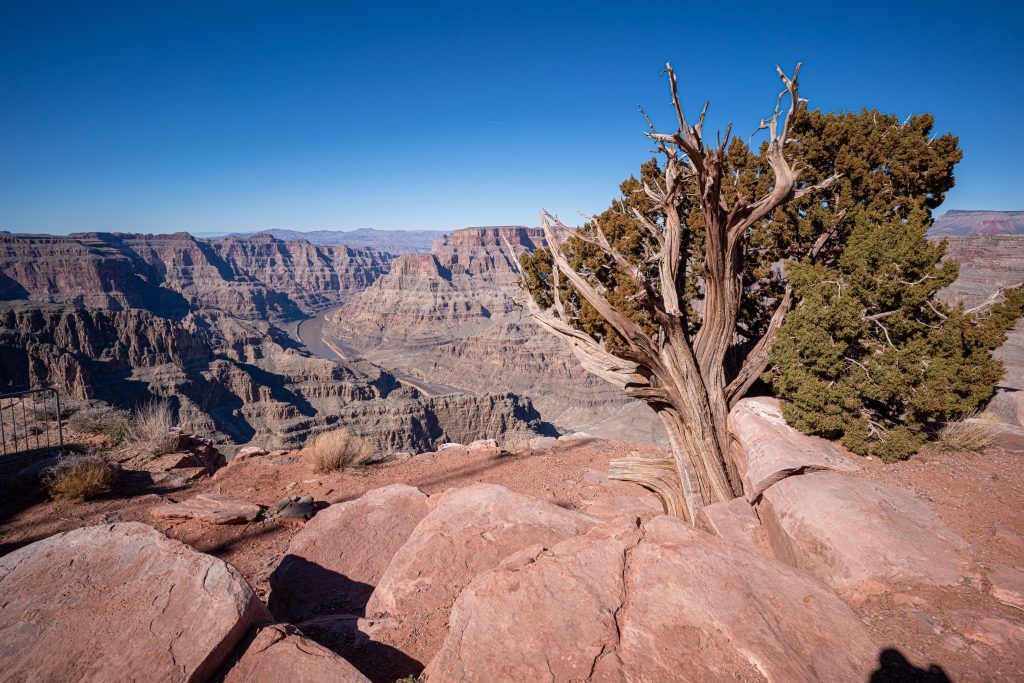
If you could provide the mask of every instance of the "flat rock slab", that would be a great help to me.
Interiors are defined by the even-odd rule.
[[[368,679],[342,657],[306,637],[296,627],[286,624],[276,624],[261,629],[236,665],[228,673],[224,683],[278,683],[282,681],[292,681],[306,683],[370,683]]]
[[[702,507],[697,511],[696,526],[707,532],[751,550],[764,553],[767,545],[766,539],[762,541],[758,536],[763,536],[763,529],[754,509],[745,498],[742,497]]]
[[[820,472],[783,479],[767,490],[756,508],[776,557],[818,577],[841,592],[877,589],[877,583],[905,582],[940,586],[955,585],[973,572],[967,544],[949,529],[935,513],[905,489],[836,473]]]
[[[86,527],[46,538],[0,558],[0,679],[16,681],[199,681],[208,679],[252,626],[269,621],[271,616],[249,585],[231,565],[172,540],[147,525],[133,522]]]
[[[323,614],[356,613],[362,610],[392,558],[428,511],[428,496],[415,488],[402,483],[373,490],[355,500],[333,505],[319,512],[291,541],[284,559],[271,576],[270,609],[278,619],[296,623]]]
[[[479,575],[461,594],[453,607],[449,636],[425,672],[429,681],[724,681],[866,681],[877,653],[861,621],[836,595],[812,577],[693,528],[680,521],[661,516],[640,525],[613,521],[546,549],[540,546],[523,550],[493,570]]]
[[[733,454],[742,482],[746,499],[752,503],[757,501],[768,487],[793,474],[820,471],[854,472],[860,468],[835,444],[822,438],[806,435],[786,424],[779,401],[773,398],[758,397],[742,399],[729,414],[730,427],[739,447],[733,449]]]
[[[995,599],[1009,606],[1024,610],[1024,570],[1008,567],[997,567],[988,576],[990,584],[990,592]]]
[[[581,502],[581,511],[588,515],[603,520],[620,518],[632,521],[639,519],[648,519],[663,514],[664,510],[659,500],[652,495],[640,495],[636,496],[624,495],[608,496]]]
[[[507,556],[534,544],[551,544],[582,533],[596,524],[595,518],[490,484],[477,484],[431,497],[433,508],[419,523],[389,564],[367,604],[365,614],[370,619],[390,619],[392,625],[382,629],[391,643],[404,642],[413,632],[425,634],[402,651],[409,656],[424,662],[434,654],[446,632],[448,613],[459,592],[479,573],[495,567]]]
[[[151,509],[149,513],[155,517],[167,519],[193,519],[216,525],[245,523],[255,521],[261,512],[260,506],[245,500],[232,498],[218,493],[202,493],[188,500],[178,503],[168,503]]]

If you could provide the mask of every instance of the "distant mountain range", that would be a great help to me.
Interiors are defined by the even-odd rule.
[[[335,230],[325,230],[303,231],[284,229],[270,229],[257,232],[269,234],[278,239],[291,241],[296,240],[305,240],[315,245],[324,246],[338,246],[342,245],[354,248],[370,248],[395,254],[416,253],[429,252],[435,239],[447,234],[443,231],[427,230],[380,230],[372,228],[361,228],[347,231]],[[258,233],[255,231],[247,233],[232,233],[232,235],[247,237]]]
[[[933,227],[929,231],[930,236],[946,236],[984,234],[1024,234],[1024,211],[950,210],[935,220]]]

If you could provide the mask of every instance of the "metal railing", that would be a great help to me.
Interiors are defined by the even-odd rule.
[[[0,455],[10,456],[56,449],[63,453],[63,429],[60,396],[55,388],[45,387],[0,394]]]

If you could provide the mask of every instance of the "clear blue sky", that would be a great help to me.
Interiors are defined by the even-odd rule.
[[[731,121],[746,136],[772,107],[778,86],[772,65],[805,61],[801,93],[826,110],[873,106],[902,115],[931,110],[940,130],[957,133],[966,155],[945,208],[1024,209],[1024,11],[1017,2],[818,3],[808,12],[791,3],[454,3],[66,2],[6,0],[0,7],[0,229],[19,231],[115,230],[153,232],[377,227],[445,229],[480,224],[535,224],[541,206],[568,217],[605,208],[621,180],[648,156],[638,104],[667,126],[672,122],[661,68],[667,58],[678,68],[688,109],[710,97],[709,130]]]

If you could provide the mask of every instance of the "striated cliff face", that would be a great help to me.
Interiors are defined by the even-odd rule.
[[[990,235],[953,236],[947,238],[947,256],[960,262],[960,273],[957,281],[943,292],[943,296],[954,302],[962,302],[967,308],[981,303],[1000,287],[1015,286],[1024,282],[1024,234],[996,234]],[[1005,344],[995,354],[1006,363],[1007,371],[1002,385],[1024,391],[1024,321],[1019,321]]]
[[[158,295],[153,285],[146,277],[147,273],[138,273],[138,265],[130,256],[93,235],[63,237],[0,234],[0,300],[28,299],[114,309],[146,306]]]
[[[71,396],[81,399],[132,400],[133,387],[128,381],[135,369],[152,368],[170,364],[186,368],[203,367],[213,359],[213,352],[205,335],[187,330],[179,324],[140,309],[114,311],[61,306],[55,304],[33,305],[26,302],[0,303],[0,386],[9,389],[27,386],[54,385],[64,387]]]
[[[331,246],[343,245],[357,249],[370,249],[397,255],[409,253],[420,253],[429,252],[433,241],[443,235],[441,231],[425,230],[380,230],[372,228],[362,228],[348,231],[330,230],[301,231],[282,229],[272,229],[264,232],[282,240],[304,240],[316,245]]]
[[[84,233],[61,237],[0,234],[0,300],[26,299],[109,309],[143,308],[178,320],[191,310],[221,311],[241,320],[296,320],[327,306],[339,304],[387,272],[392,256],[381,252],[340,247],[318,247],[303,241],[281,241],[263,233],[246,239],[200,240],[186,233],[152,235]]]
[[[970,235],[981,234],[1024,234],[1024,211],[979,211],[949,210],[935,221],[928,234],[935,236]]]
[[[234,272],[247,274],[271,290],[283,293],[301,309],[307,313],[341,303],[354,293],[363,290],[387,271],[393,258],[390,254],[368,249],[355,249],[343,246],[316,246],[303,240],[285,241],[277,239],[266,233],[260,233],[247,239],[229,238],[214,241],[213,245],[217,253]]]
[[[530,438],[541,428],[539,416],[527,400],[509,396],[459,396],[423,398],[413,389],[402,387],[393,375],[367,361],[337,362],[316,358],[288,344],[287,338],[266,322],[251,323],[231,318],[210,320],[190,315],[178,323],[140,309],[108,310],[19,301],[0,303],[0,390],[43,385],[59,386],[66,395],[80,400],[95,399],[130,408],[154,397],[170,399],[186,432],[212,436],[217,442],[254,443],[272,448],[301,446],[310,435],[340,425],[366,435],[384,452],[432,450],[445,441],[470,441],[481,438]]]
[[[565,346],[529,321],[512,259],[543,244],[540,229],[517,227],[460,229],[435,241],[431,253],[398,257],[389,273],[342,306],[324,328],[325,335],[404,376],[473,393],[510,391],[529,398],[546,420],[568,430],[581,429],[612,437],[627,432],[639,441],[662,442],[665,433],[651,410],[624,397],[617,389],[585,373]]]
[[[370,441],[382,453],[410,452],[415,453],[435,450],[443,443],[467,443],[480,439],[495,439],[501,447],[513,448],[540,434],[554,433],[542,422],[540,415],[529,400],[509,393],[478,396],[455,394],[425,398],[411,390],[407,398],[391,397],[386,400],[353,403],[337,413],[337,422]],[[292,444],[282,443],[283,448]]]
[[[1020,285],[1024,280],[1024,234],[981,234],[947,237],[947,257],[960,261],[960,272],[958,280],[941,294],[950,302],[961,302],[968,308],[984,301],[1000,287]],[[1020,320],[1009,334],[1006,343],[993,354],[1002,360],[1007,368],[990,410],[1013,424],[1024,421],[1024,386],[1024,320]]]

